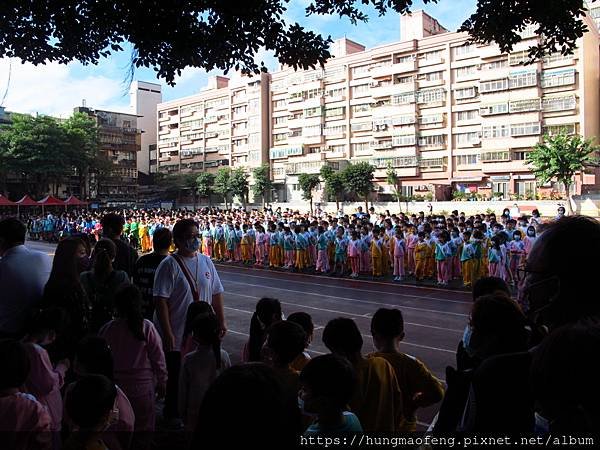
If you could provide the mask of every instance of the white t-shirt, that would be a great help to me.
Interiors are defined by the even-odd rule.
[[[174,351],[180,351],[188,307],[193,301],[193,296],[188,282],[178,263],[173,257],[169,256],[160,263],[156,271],[154,281],[153,296],[167,298],[171,326],[175,339]],[[223,293],[224,289],[214,265],[210,258],[198,253],[195,257],[181,257],[192,277],[196,279],[200,300],[211,304],[213,295]],[[164,337],[157,314],[155,311],[154,323],[162,337]]]

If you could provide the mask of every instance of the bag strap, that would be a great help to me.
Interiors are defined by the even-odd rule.
[[[199,302],[200,300],[199,292],[196,288],[196,284],[192,280],[192,276],[184,262],[181,260],[180,256],[176,254],[170,255],[175,259],[184,275],[189,285],[193,298],[193,302]]]

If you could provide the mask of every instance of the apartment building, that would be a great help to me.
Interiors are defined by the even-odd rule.
[[[92,174],[89,197],[108,207],[131,206],[135,204],[137,200],[138,179],[137,158],[141,148],[141,131],[138,127],[138,115],[111,111],[97,110],[82,106],[74,108],[74,112],[86,113],[96,120],[99,132],[100,148],[99,153],[112,163],[112,168],[106,172]]]
[[[496,45],[469,44],[467,34],[450,32],[421,10],[400,18],[400,41],[369,49],[346,38],[336,41],[332,46],[333,58],[322,68],[300,72],[288,67],[257,78],[244,78],[234,86],[223,78],[215,79],[211,88],[195,96],[158,104],[158,163],[161,171],[180,172],[215,169],[221,165],[252,167],[266,162],[270,164],[276,201],[293,201],[302,198],[297,176],[302,173],[318,173],[325,164],[339,171],[351,162],[366,161],[375,166],[375,185],[382,198],[392,192],[385,179],[388,166],[394,167],[401,179],[403,194],[448,199],[453,191],[476,193],[486,196],[519,194],[528,196],[540,191],[558,189],[553,183],[540,187],[525,162],[528,151],[545,135],[565,131],[589,137],[599,136],[599,33],[590,17],[585,18],[590,31],[581,38],[573,55],[551,55],[532,64],[528,62],[527,48],[538,40],[534,25],[521,31],[523,39],[510,54],[502,54]],[[600,172],[577,174],[574,190],[578,193],[600,187]]]
[[[141,150],[137,158],[137,167],[138,171],[145,175],[155,172],[157,167],[157,119],[156,114],[157,106],[162,100],[161,84],[152,83],[141,81],[132,81],[130,88],[130,112],[138,117],[138,126],[142,132],[141,137]]]
[[[157,150],[159,171],[165,173],[188,173],[200,171],[216,172],[222,166],[245,167],[251,175],[251,169],[268,161],[267,153],[269,144],[268,119],[269,108],[268,97],[269,74],[264,73],[251,77],[243,76],[234,81],[224,77],[213,77],[209,82],[209,86],[197,95],[162,103],[157,106],[158,134]]]

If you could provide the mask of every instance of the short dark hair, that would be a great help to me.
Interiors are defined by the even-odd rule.
[[[87,373],[98,374],[103,375],[112,380],[114,379],[114,364],[112,352],[107,342],[104,338],[97,336],[88,336],[80,341],[76,354],[76,359],[78,363],[82,365]]]
[[[106,377],[98,374],[91,374],[83,377],[77,381],[69,391],[65,400],[65,408],[70,418],[75,424],[84,429],[88,429],[97,426],[100,422],[112,409],[117,395],[117,391],[114,383]]]
[[[314,331],[314,324],[311,315],[305,312],[294,312],[288,316],[287,320],[295,323],[301,326],[307,335],[312,335]]]
[[[180,240],[184,238],[185,232],[188,228],[193,226],[198,227],[198,225],[196,221],[192,219],[182,219],[175,223],[172,234],[173,234],[173,240],[176,241]]]
[[[335,407],[343,411],[353,396],[357,381],[355,370],[347,359],[341,356],[333,354],[328,354],[315,357],[309,361],[300,374],[300,382],[308,387],[314,397],[324,397],[330,400]]]
[[[490,277],[483,277],[479,279],[474,283],[472,291],[472,295],[473,301],[480,297],[493,294],[497,292],[502,292],[510,297],[511,293],[508,284],[502,279],[498,277],[488,276]],[[492,237],[492,241],[496,241],[498,240]]]
[[[290,364],[297,357],[301,354],[305,347],[306,339],[306,334],[299,324],[285,320],[277,322],[270,326],[267,332],[268,336],[267,341],[267,345],[273,352],[276,357],[278,363],[283,364]]]
[[[118,214],[110,213],[105,215],[101,218],[101,222],[102,228],[104,233],[108,235],[117,235],[121,234],[125,221],[124,217]]]
[[[21,244],[25,242],[25,239],[27,230],[26,226],[22,222],[15,218],[7,218],[0,221],[0,239],[6,240],[6,243],[10,245],[15,244]]]
[[[371,321],[371,332],[379,335],[385,339],[392,339],[403,334],[404,332],[404,323],[401,311],[397,309],[380,308],[375,313]]]
[[[171,245],[173,237],[171,231],[167,228],[163,227],[155,231],[153,235],[153,245],[154,251],[160,250],[164,250],[168,249]]]
[[[352,319],[346,318],[337,318],[328,322],[323,332],[322,340],[326,347],[331,351],[335,353],[341,353],[345,355],[353,354],[361,351],[363,343],[363,338],[356,324]]]
[[[24,346],[21,342],[11,339],[2,339],[0,342],[0,360],[3,360],[4,369],[0,371],[0,389],[6,389],[17,388],[23,385],[27,379],[30,371],[30,361],[28,357],[27,352]]]

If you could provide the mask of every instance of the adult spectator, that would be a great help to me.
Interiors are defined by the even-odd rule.
[[[362,219],[366,216],[366,213],[363,212],[363,210],[362,206],[358,206],[360,207],[357,207],[357,211],[355,215],[357,219],[361,220]]]
[[[44,288],[42,307],[59,307],[66,311],[68,324],[57,337],[56,341],[48,348],[52,360],[56,361],[66,357],[70,358],[74,356],[75,346],[88,331],[90,306],[88,298],[80,279],[79,269],[81,262],[88,259],[85,243],[80,238],[68,238],[59,242],[55,252],[49,279]]]
[[[50,257],[43,253],[29,249],[24,244],[27,230],[25,225],[15,218],[10,218],[0,221],[0,284],[2,291],[0,298],[0,337],[20,337],[23,328],[31,308],[37,305],[42,298],[44,287],[50,275],[52,262]]]
[[[135,265],[134,283],[140,290],[142,294],[142,311],[144,318],[152,320],[154,313],[153,289],[155,273],[160,263],[169,255],[169,251],[172,241],[172,234],[170,230],[166,228],[160,228],[153,233],[153,253],[141,256],[137,261]]]
[[[125,222],[123,216],[112,213],[102,216],[101,222],[103,237],[107,238],[113,241],[116,247],[116,256],[114,262],[114,266],[116,270],[124,270],[131,278],[134,274],[136,261],[137,261],[138,257],[137,251],[121,239]]]
[[[167,389],[163,417],[167,420],[179,425],[177,400],[179,375],[181,363],[181,347],[188,306],[195,301],[203,301],[211,304],[218,318],[221,337],[227,331],[223,308],[223,288],[218,274],[210,258],[198,252],[200,244],[198,227],[194,219],[182,219],[176,223],[173,229],[173,238],[177,252],[163,260],[158,267],[155,276],[153,292],[156,306],[155,322],[163,341],[168,373]]]
[[[524,269],[519,271],[519,296],[522,302],[528,306],[528,317],[535,326],[550,330],[585,319],[596,320],[600,317],[600,303],[594,293],[596,289],[597,266],[587,262],[595,260],[600,252],[600,224],[597,220],[584,216],[569,216],[547,225],[534,244]],[[523,382],[529,375],[533,351],[503,355],[488,359],[478,368],[473,380],[473,388],[478,404],[490,405],[489,409],[477,409],[473,430],[511,430],[533,430],[534,416],[533,397]],[[585,236],[585,245],[573,245],[573,236]],[[521,412],[516,416],[515,411]]]

